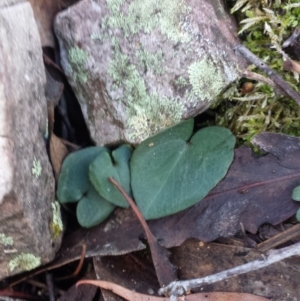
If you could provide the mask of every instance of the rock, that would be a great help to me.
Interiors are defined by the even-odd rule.
[[[39,30],[42,47],[49,47],[56,48],[55,42],[55,38],[53,32],[53,23],[55,15],[61,10],[72,4],[78,0],[54,0],[56,1],[50,0],[26,0],[31,4],[34,14],[35,19]],[[6,1],[8,0],[3,0]]]
[[[46,142],[44,136],[47,130],[47,107],[44,88],[46,77],[43,63],[41,45],[39,35],[30,4],[26,2],[22,3],[17,3],[13,0],[10,5],[0,7],[0,148],[0,168],[1,172],[0,185],[0,279],[20,272],[32,269],[53,259],[56,251],[60,244],[62,227],[59,208],[55,200],[55,186],[53,172],[46,151]]]
[[[150,0],[121,0],[117,1],[103,0],[82,0],[82,1],[57,15],[54,26],[59,41],[62,66],[78,98],[92,138],[98,145],[115,144],[122,142],[138,143],[161,129],[172,125],[183,119],[193,117],[207,109],[230,85],[239,78],[238,67],[245,66],[245,62],[234,55],[232,49],[238,42],[235,24],[223,8],[222,0],[209,1],[203,0],[166,0],[162,1]]]

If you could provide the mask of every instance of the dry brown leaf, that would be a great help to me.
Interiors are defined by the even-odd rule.
[[[96,280],[82,280],[77,282],[76,286],[83,284],[89,284],[93,285],[109,290],[127,300],[132,301],[168,301],[170,298],[163,297],[159,297],[148,295],[138,293],[127,289],[123,287],[116,284],[104,281]],[[218,292],[214,293],[200,293],[189,295],[182,297],[177,297],[178,301],[229,301],[268,301],[268,299],[253,295],[241,293],[229,293]]]
[[[273,301],[293,300],[300,300],[300,292],[298,288],[298,284],[300,265],[300,258],[294,257],[286,259],[263,268],[213,283],[203,284],[199,292],[237,292],[258,295],[265,298],[269,298]],[[172,249],[172,259],[175,264],[180,267],[179,274],[179,279],[199,279],[220,273],[245,264],[249,264],[262,259],[262,254],[254,249],[241,246],[226,245],[219,243],[204,243],[195,239],[189,239],[180,246]],[[268,260],[266,255],[265,260]]]
[[[154,268],[150,261],[151,261],[150,255],[144,253],[146,252],[139,252],[135,253],[127,254],[120,256],[97,256],[93,257],[93,264],[95,273],[97,278],[107,282],[116,283],[121,286],[125,287],[129,290],[144,294],[148,294],[154,296],[158,296],[157,294],[160,287],[156,275]],[[101,289],[102,296],[105,301],[123,301],[123,299],[110,291],[105,289]]]
[[[34,12],[34,14],[40,35],[41,39],[42,47],[49,46],[54,48],[54,38],[53,34],[52,29],[53,20],[55,15],[60,9],[60,0],[29,0]]]
[[[32,7],[40,35],[42,46],[43,47],[49,46],[54,48],[55,44],[53,32],[52,27],[54,18],[57,13],[68,6],[76,2],[78,0],[28,0]]]
[[[59,176],[62,163],[64,159],[68,154],[68,151],[66,147],[63,143],[60,138],[58,138],[55,134],[51,133],[50,140],[49,148],[50,152],[50,156],[53,168],[56,181],[57,181]]]

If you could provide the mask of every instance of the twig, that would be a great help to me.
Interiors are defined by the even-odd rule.
[[[49,297],[49,301],[55,301],[55,292],[53,280],[53,274],[51,273],[46,273],[46,281],[48,289]]]
[[[15,297],[16,298],[24,300],[25,299],[30,300],[34,301],[32,300],[40,301],[41,299],[40,297],[21,292],[9,290],[10,289],[3,289],[5,290],[0,290],[0,297],[12,297],[15,301]],[[8,300],[12,300],[9,298],[8,298]],[[1,301],[3,299],[1,298],[0,298]]]
[[[256,249],[260,252],[265,252],[282,244],[295,238],[300,237],[300,223],[280,233],[261,243],[257,245]]]
[[[58,263],[55,262],[50,265],[42,266],[28,273],[24,274],[24,276],[16,278],[17,279],[13,278],[10,280],[13,281],[9,283],[9,288],[11,288],[11,289],[18,284],[25,281],[30,281],[29,279],[44,272],[50,271],[54,269],[56,269],[67,264],[76,260],[77,256],[76,256],[73,258],[64,260],[62,263],[59,260]],[[85,257],[83,254],[84,250],[84,245],[82,245],[80,258]],[[75,273],[74,271],[73,275]],[[77,266],[77,268],[76,271],[78,268]],[[57,280],[56,278],[55,281]]]
[[[248,49],[244,46],[240,44],[234,47],[234,51],[238,52],[241,55],[247,60],[261,70],[267,74],[274,82],[278,87],[280,89],[286,94],[292,98],[300,105],[300,94],[293,90],[282,78],[282,77],[269,67],[261,60]]]
[[[248,70],[244,70],[241,72],[241,76],[249,79],[261,82],[270,86],[273,88],[278,90],[282,95],[283,91],[281,89],[279,90],[276,85],[271,79],[267,78],[264,76],[260,74]]]
[[[137,301],[167,301],[167,298],[163,297],[159,297],[151,295],[147,295],[139,293],[121,286],[117,284],[105,281],[97,280],[82,280],[76,283],[76,287],[83,284],[88,284],[92,285],[112,291],[115,294],[121,297],[126,300]],[[176,301],[200,301],[207,300],[205,301],[214,300],[235,300],[268,301],[268,299],[250,294],[242,293],[215,292],[209,293],[198,293],[185,296],[183,298],[181,297],[172,296],[170,299]]]
[[[25,282],[31,284],[31,285],[44,290],[47,291],[48,289],[47,285],[45,283],[37,281],[38,280],[29,279],[24,281],[27,281]],[[61,295],[65,294],[65,291],[64,290],[58,289],[56,287],[55,291],[58,295],[63,296]]]
[[[258,73],[253,72],[248,70],[243,70],[241,74],[243,77],[257,81],[263,82],[263,83],[268,85],[274,88],[276,88],[276,84],[270,79]]]
[[[242,274],[260,269],[282,260],[296,255],[300,256],[300,242],[291,246],[276,250],[270,250],[267,255],[262,258],[234,268],[217,273],[213,275],[208,276],[201,278],[175,282],[170,283],[169,285],[159,290],[159,295],[171,295],[172,299],[170,300],[177,300],[173,298],[176,296],[182,295],[190,291],[191,289],[214,283],[223,280]]]
[[[300,28],[296,28],[292,35],[283,43],[282,47],[285,48],[297,45],[298,39],[299,41],[300,33]]]
[[[86,251],[86,244],[83,244],[82,246],[82,250],[80,259],[77,267],[74,272],[70,275],[65,276],[61,277],[55,278],[56,281],[60,281],[69,279],[74,278],[78,275],[81,270],[85,259]]]

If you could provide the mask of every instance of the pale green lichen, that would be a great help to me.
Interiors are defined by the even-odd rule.
[[[188,81],[184,78],[186,77],[180,76],[175,80],[175,84],[180,87],[184,87],[188,85]]]
[[[52,210],[52,221],[50,224],[50,228],[52,232],[54,240],[58,237],[63,230],[63,224],[61,219],[61,215],[60,206],[59,202],[56,201],[51,204]]]
[[[12,272],[16,269],[23,271],[29,271],[41,265],[41,258],[29,253],[21,253],[21,254],[16,256],[15,258],[10,261],[8,265],[11,272]]]
[[[193,62],[188,68],[189,82],[192,86],[192,91],[194,95],[202,100],[208,100],[218,96],[222,91],[226,85],[226,84],[218,67],[215,66],[211,61],[204,57],[201,61]]]
[[[114,87],[117,88],[123,87],[124,91],[124,99],[121,101],[126,101],[128,105],[128,119],[127,123],[130,130],[129,138],[135,140],[135,141],[142,140],[156,133],[161,129],[175,124],[180,121],[184,107],[179,102],[164,97],[160,99],[156,93],[148,93],[145,82],[140,75],[135,65],[131,64],[129,57],[122,53],[116,47],[115,58],[111,63],[108,71],[114,82]]]
[[[165,1],[150,0],[146,1],[142,0],[133,0],[129,5],[126,13],[121,11],[121,9],[124,3],[124,0],[107,0],[107,5],[110,11],[111,15],[110,17],[106,19],[107,25],[112,28],[121,28],[126,36],[137,33],[140,31],[144,31],[145,33],[149,33],[158,27],[164,35],[175,42],[187,42],[190,40],[190,36],[185,32],[181,30],[184,18],[190,11],[190,7],[186,5],[183,0],[163,0]]]
[[[162,50],[158,51],[154,54],[150,52],[143,49],[139,49],[136,53],[136,57],[138,58],[140,67],[141,66],[143,66],[146,72],[150,70],[159,75],[164,73],[164,65],[165,61],[164,60]]]
[[[161,99],[154,95],[145,98],[142,105],[138,104],[135,106],[131,107],[132,112],[131,117],[128,121],[128,126],[132,131],[128,138],[136,140],[138,139],[143,140],[156,133],[160,130],[164,128],[169,127],[175,124],[181,120],[182,114],[183,109],[184,109],[183,105],[175,100],[171,100],[167,98],[163,98]]]
[[[7,236],[3,233],[0,233],[0,244],[4,245],[5,246],[12,246],[14,243],[13,238],[9,236]]]
[[[175,43],[188,43],[192,37],[186,30],[191,9],[184,0],[167,0],[163,1],[151,0],[133,0],[129,2],[122,0],[106,0],[109,13],[101,21],[101,35],[97,33],[92,34],[91,38],[100,42],[109,41],[113,54],[112,60],[109,65],[108,72],[113,82],[110,88],[119,96],[119,101],[125,104],[127,108],[127,126],[129,130],[127,134],[130,140],[138,142],[156,133],[163,128],[174,125],[181,120],[185,107],[178,99],[159,95],[155,87],[149,87],[142,76],[150,71],[155,76],[163,75],[165,64],[163,52],[159,50],[154,53],[149,51],[143,43],[135,43],[135,54],[130,57],[123,52],[117,35],[109,39],[107,33],[111,30],[120,29],[125,37],[131,37],[140,32],[151,34],[154,30],[158,30],[168,39]],[[191,65],[186,76],[179,77],[173,83],[183,90],[190,106],[195,106],[199,100],[210,100],[222,92],[225,83],[220,75],[220,70],[210,62],[209,58],[205,58]]]
[[[175,124],[180,121],[184,108],[177,100],[169,99],[166,97],[159,98],[156,92],[150,92],[138,69],[142,72],[146,72],[150,71],[157,75],[161,75],[164,70],[164,60],[162,51],[157,51],[156,53],[152,53],[146,50],[140,45],[137,49],[135,57],[138,59],[138,67],[136,67],[130,58],[122,52],[118,40],[115,36],[111,41],[111,44],[114,49],[114,56],[109,66],[108,73],[113,80],[112,89],[122,89],[124,97],[119,100],[127,104],[127,112],[128,116],[127,125],[129,129],[129,139],[136,141],[140,141],[156,133],[161,129]],[[119,15],[118,22],[113,18],[108,22],[109,26],[120,27],[124,30],[128,29],[128,33],[135,33],[138,28],[133,28],[129,20],[131,15],[135,19],[138,13],[145,17],[146,11],[149,13],[149,9],[153,9],[154,2],[150,1],[146,6],[150,4],[151,8],[141,11],[141,1],[133,1],[136,6],[129,6],[127,18],[119,11],[124,1],[107,1],[109,9],[111,10],[113,16]],[[142,27],[145,31],[152,26],[149,22],[146,27]],[[122,26],[120,22],[125,22]],[[144,10],[146,8],[142,5]]]
[[[103,40],[103,36],[102,36],[99,34],[94,32],[94,33],[91,34],[91,39],[94,40],[98,40],[102,42]]]
[[[36,157],[33,158],[31,173],[32,171],[32,175],[36,177],[37,178],[41,177],[40,176],[42,171],[42,167],[40,161],[36,159]]]
[[[85,64],[87,61],[88,57],[88,53],[78,47],[74,47],[70,49],[68,54],[71,70],[73,74],[73,80],[75,81],[79,81],[83,83],[87,83],[87,75],[85,69]]]

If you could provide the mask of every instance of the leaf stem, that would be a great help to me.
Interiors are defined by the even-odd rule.
[[[145,220],[141,214],[138,208],[133,200],[129,196],[119,183],[114,179],[112,177],[108,177],[109,180],[122,194],[131,207],[135,214],[142,226],[146,233],[147,238],[149,240],[148,234],[147,233],[150,232],[150,235],[152,240],[154,237],[150,230],[149,229],[147,224]]]
[[[155,268],[156,274],[160,284],[160,286],[164,286],[177,279],[174,267],[168,259],[169,255],[169,251],[160,245],[155,237],[152,233],[140,211],[132,199],[128,195],[124,189],[122,188],[120,184],[111,177],[108,177],[109,181],[119,190],[130,205],[135,214],[140,222],[143,228],[147,238],[151,252],[152,260]]]

